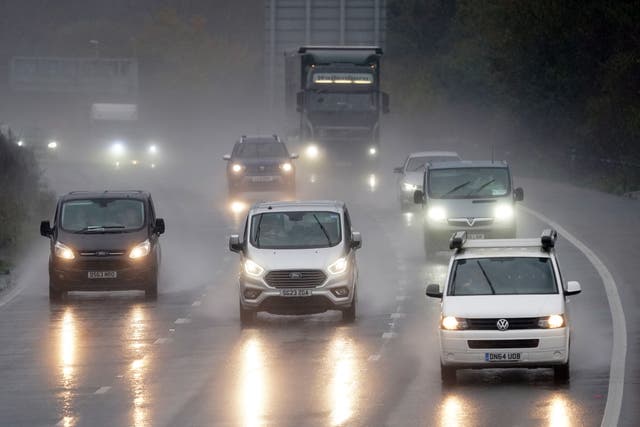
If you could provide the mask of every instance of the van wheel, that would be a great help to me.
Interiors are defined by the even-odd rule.
[[[157,272],[152,275],[152,278],[148,286],[145,290],[145,298],[150,301],[154,301],[157,300],[158,292],[158,277]]]
[[[58,302],[63,299],[63,298],[66,294],[66,291],[62,291],[55,288],[52,280],[50,278],[49,285],[49,300],[52,302]]]
[[[446,366],[441,363],[441,380],[444,385],[455,385],[457,381],[457,372],[456,367]]]
[[[251,325],[256,322],[257,315],[256,311],[249,309],[247,309],[243,308],[241,303],[239,303],[240,321],[242,327],[252,326]]]
[[[553,367],[554,373],[554,382],[558,384],[565,384],[569,382],[570,378],[570,366],[569,361],[565,364]]]

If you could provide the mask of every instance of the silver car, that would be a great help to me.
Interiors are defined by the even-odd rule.
[[[448,151],[425,151],[411,153],[405,160],[402,166],[394,168],[394,173],[398,174],[397,181],[397,196],[402,211],[408,210],[412,205],[414,200],[413,195],[416,190],[422,191],[422,182],[426,164],[431,162],[454,161],[460,160],[459,156],[456,152]]]
[[[360,234],[352,231],[350,218],[346,205],[338,201],[297,201],[293,202],[267,202],[254,205],[248,212],[242,237],[233,234],[229,240],[229,249],[241,255],[239,278],[239,304],[241,324],[246,325],[252,323],[260,311],[276,314],[307,314],[320,313],[329,310],[341,310],[345,322],[355,321],[356,313],[358,271],[356,261],[356,251],[362,245]]]

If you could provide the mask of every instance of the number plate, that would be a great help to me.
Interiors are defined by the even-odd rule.
[[[271,176],[253,176],[255,177],[251,177],[251,181],[254,182],[271,182],[275,180],[275,177]]]
[[[504,352],[496,353],[493,352],[489,353],[485,353],[485,362],[509,362],[520,361],[521,357],[521,353],[517,352]]]
[[[485,234],[474,233],[471,233],[467,234],[468,239],[485,239]]]
[[[115,271],[89,271],[88,274],[88,278],[91,279],[113,279],[117,278],[117,272]]]
[[[286,297],[307,297],[312,295],[312,290],[308,289],[282,289],[280,292],[281,296]]]

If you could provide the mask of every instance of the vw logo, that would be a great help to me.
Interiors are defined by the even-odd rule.
[[[474,226],[476,219],[474,218],[466,218],[466,221],[469,226],[472,227]]]
[[[509,327],[509,322],[505,319],[499,319],[496,324],[498,330],[503,331],[507,330]]]
[[[303,276],[302,273],[298,272],[292,272],[290,273],[289,274],[289,278],[293,280],[297,280],[302,279]]]
[[[97,256],[102,257],[109,255],[107,251],[97,251],[96,254]]]

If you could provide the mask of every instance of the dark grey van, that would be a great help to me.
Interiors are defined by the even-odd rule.
[[[147,298],[156,299],[158,290],[158,272],[161,256],[159,237],[165,230],[164,220],[157,217],[150,193],[140,191],[107,191],[103,192],[71,192],[59,198],[52,225],[49,221],[42,221],[40,228],[41,235],[50,239],[49,278],[49,300],[59,300],[69,291],[93,291],[144,290]]]

